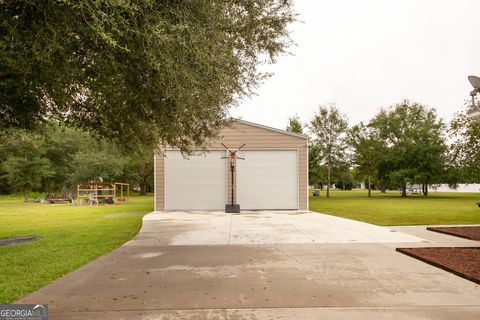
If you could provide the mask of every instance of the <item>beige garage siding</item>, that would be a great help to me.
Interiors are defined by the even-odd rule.
[[[298,182],[299,186],[298,193],[298,198],[299,210],[308,210],[308,142],[306,137],[288,134],[278,130],[269,128],[239,120],[234,123],[232,127],[223,129],[221,133],[222,138],[209,144],[209,149],[216,150],[224,150],[222,142],[231,149],[235,149],[245,143],[244,150],[272,150],[276,149],[291,150],[297,150],[298,154]],[[163,154],[155,154],[155,211],[164,211],[165,207],[164,168],[164,159]]]

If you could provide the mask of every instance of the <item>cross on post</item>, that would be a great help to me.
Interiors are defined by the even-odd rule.
[[[235,203],[236,198],[235,195],[235,184],[236,162],[237,159],[244,160],[246,159],[236,155],[238,151],[246,145],[244,144],[235,150],[229,149],[226,145],[222,143],[222,145],[226,148],[228,155],[221,158],[224,159],[229,159],[231,178],[231,203],[226,205],[225,212],[230,213],[240,213],[240,205]]]

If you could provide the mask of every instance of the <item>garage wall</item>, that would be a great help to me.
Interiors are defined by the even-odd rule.
[[[308,210],[308,142],[306,138],[299,136],[292,135],[273,129],[266,128],[261,126],[240,120],[233,123],[232,127],[224,128],[220,134],[222,138],[217,141],[213,141],[209,144],[209,148],[213,150],[225,150],[221,143],[222,142],[230,148],[235,149],[245,143],[244,150],[252,150],[259,149],[266,150],[270,149],[287,150],[295,149],[298,150],[298,180],[299,184],[298,197],[298,210]],[[162,153],[155,154],[155,211],[165,211],[164,164],[164,158]]]

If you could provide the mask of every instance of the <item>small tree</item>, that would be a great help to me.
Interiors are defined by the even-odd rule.
[[[33,139],[27,135],[23,135],[20,140],[20,144],[16,146],[15,153],[8,156],[2,165],[4,176],[10,185],[10,186],[19,191],[23,192],[25,202],[28,202],[29,192],[36,188],[40,187],[43,179],[53,176],[54,172],[51,168],[51,163],[45,156],[40,142]]]
[[[286,128],[287,131],[300,134],[303,134],[303,126],[298,115],[296,115],[294,116],[289,118],[287,127]]]
[[[382,142],[379,138],[376,130],[360,122],[359,124],[352,127],[349,131],[348,140],[353,152],[353,164],[357,167],[358,173],[367,177],[368,183],[368,197],[371,197],[371,191],[372,177],[377,169],[378,163],[381,158],[382,154],[381,152]]]
[[[320,149],[311,141],[309,141],[309,153],[308,155],[309,159],[308,163],[309,167],[309,185],[317,186],[321,186],[323,190],[324,173],[324,169],[320,163]],[[296,133],[303,134],[303,125],[298,115],[289,118],[287,127],[286,128],[287,131]]]
[[[342,162],[345,162],[347,143],[347,136],[348,122],[345,116],[341,114],[335,105],[331,105],[327,106],[320,106],[318,111],[309,124],[309,128],[314,136],[313,144],[318,148],[322,164],[327,168],[327,191],[326,196],[330,197],[331,174],[332,168],[339,167]]]

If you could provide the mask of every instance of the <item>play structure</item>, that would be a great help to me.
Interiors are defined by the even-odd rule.
[[[124,204],[129,202],[130,189],[130,185],[128,183],[110,182],[85,182],[77,184],[77,192],[76,203],[79,205],[119,204]]]

